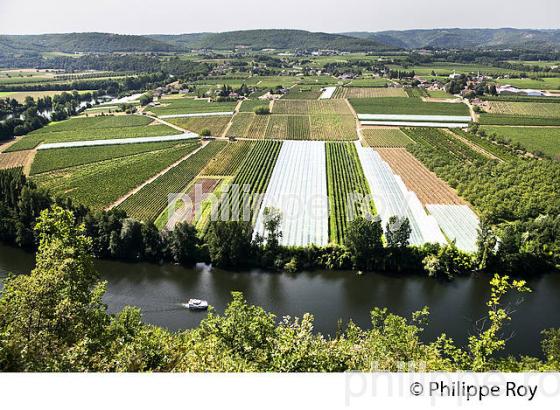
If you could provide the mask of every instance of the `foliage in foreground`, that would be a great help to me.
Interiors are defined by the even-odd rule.
[[[434,343],[422,343],[421,336],[429,314],[427,307],[413,314],[410,320],[393,314],[384,309],[374,309],[371,313],[371,330],[364,330],[351,323],[331,339],[313,332],[313,317],[307,313],[302,319],[284,318],[277,322],[276,317],[259,307],[247,304],[240,293],[233,293],[233,299],[222,316],[212,311],[197,328],[178,333],[171,333],[161,328],[143,324],[139,309],[126,308],[116,315],[109,315],[102,299],[105,288],[93,267],[91,239],[86,236],[84,225],[75,226],[73,214],[58,207],[42,212],[36,228],[40,239],[36,268],[29,274],[7,278],[0,300],[0,371],[278,371],[289,372],[308,371],[383,370],[391,371],[414,370],[441,371],[464,370],[483,371],[560,370],[560,330],[551,329],[544,332],[543,350],[546,358],[496,358],[495,354],[504,348],[505,342],[501,335],[504,325],[510,319],[503,301],[507,293],[528,291],[523,281],[513,281],[497,275],[491,281],[492,292],[489,302],[488,327],[471,336],[465,348],[456,346],[450,338],[442,334]]]

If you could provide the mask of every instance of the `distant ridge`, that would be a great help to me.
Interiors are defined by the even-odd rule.
[[[493,29],[467,29],[451,28],[449,29],[439,29],[369,32],[351,32],[342,34],[358,38],[372,40],[396,47],[409,49],[428,48],[460,49],[479,48],[502,49],[506,48],[519,49],[560,49],[560,30],[540,30],[507,28]]]
[[[192,49],[207,49],[227,50],[241,46],[256,50],[268,48],[281,49],[333,49],[345,51],[376,51],[387,50],[389,47],[374,40],[351,37],[338,34],[320,33],[315,33],[299,30],[249,30],[220,33],[202,33],[171,35],[159,34],[141,36],[137,35],[124,35],[105,33],[76,33],[32,35],[0,35],[0,52],[11,54],[23,53],[60,52],[74,53],[79,52],[91,53],[98,52],[161,52],[188,51]]]

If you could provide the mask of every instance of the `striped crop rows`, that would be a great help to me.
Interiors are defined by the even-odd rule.
[[[350,203],[350,196],[354,193],[364,196],[369,195],[369,189],[358,158],[355,146],[350,143],[345,143],[327,142],[326,147],[327,183],[330,209],[329,218],[330,238],[332,242],[341,243],[343,242],[346,229],[351,216],[364,216],[365,213],[370,211],[374,213],[373,201],[368,201],[369,205],[369,209],[363,209],[363,201]],[[347,209],[350,205],[354,209]]]

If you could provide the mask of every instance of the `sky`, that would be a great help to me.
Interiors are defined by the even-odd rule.
[[[331,32],[400,30],[404,29],[457,27],[466,28],[493,28],[504,27],[527,28],[560,28],[560,0],[552,0],[386,0],[182,0],[93,0],[89,1],[71,0],[0,0],[0,34],[28,34],[78,32],[106,32],[126,34],[217,32],[263,28],[284,28]]]

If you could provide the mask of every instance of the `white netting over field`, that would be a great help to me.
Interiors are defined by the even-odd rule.
[[[410,241],[411,245],[419,245],[425,243],[447,243],[434,217],[427,214],[414,192],[408,190],[400,177],[394,173],[390,167],[374,149],[362,147],[360,143],[355,143],[362,166],[371,191],[374,197],[375,205],[381,219],[384,229],[391,216],[408,217],[412,229]]]
[[[456,244],[457,248],[466,252],[476,252],[477,248],[476,243],[478,235],[479,220],[476,214],[466,205],[425,205],[428,210],[435,218],[443,231],[450,240],[456,240]]]
[[[329,238],[328,228],[329,224],[327,188],[325,143],[312,141],[284,141],[276,163],[256,221],[255,232],[264,236],[264,210],[268,207],[279,209],[282,215],[281,229],[283,236],[279,242],[285,246],[327,245]]]

